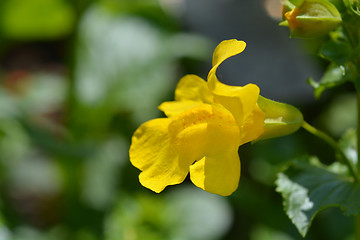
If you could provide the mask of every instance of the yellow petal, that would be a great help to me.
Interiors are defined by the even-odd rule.
[[[237,189],[240,177],[240,160],[238,154],[237,148],[219,155],[211,156],[206,156],[192,165],[190,168],[190,176],[191,180],[197,187],[201,188],[206,191],[224,196],[227,196],[231,194]]]
[[[284,14],[285,17],[288,22],[289,27],[292,31],[299,27],[301,24],[297,18],[297,17],[300,13],[300,12],[299,8],[294,8],[293,10],[289,11]]]
[[[172,117],[177,115],[193,107],[195,107],[202,103],[213,103],[213,97],[207,86],[206,82],[201,78],[195,75],[186,75],[180,80],[176,88],[175,93],[175,101],[171,101],[162,103],[158,108],[165,113],[167,117]]]
[[[213,67],[210,71],[208,77],[208,87],[214,96],[214,101],[221,104],[231,112],[234,116],[239,125],[242,125],[243,123],[253,111],[256,105],[260,90],[257,86],[253,84],[249,84],[243,87],[235,86],[230,86],[222,83],[217,79],[216,75],[216,71],[219,65],[225,60],[230,57],[240,53],[245,49],[246,43],[242,41],[234,40],[235,39],[221,42],[216,48],[213,55]]]
[[[207,86],[206,81],[199,77],[195,75],[187,75],[180,79],[180,80],[178,84],[177,85],[175,92],[175,100],[178,101],[194,101],[206,103],[212,103],[213,101],[212,95]]]
[[[242,125],[244,122],[253,111],[255,109],[259,94],[260,90],[257,86],[253,84],[249,84],[242,87],[238,86],[229,86],[218,82],[217,85],[221,85],[221,87],[217,87],[213,93],[215,102],[221,104],[233,114],[238,124]]]
[[[240,131],[241,135],[240,136],[241,140],[240,145],[241,145],[254,140],[258,138],[264,133],[265,119],[265,113],[257,106],[256,106],[249,116],[245,119],[244,124],[241,126]]]
[[[223,41],[218,45],[214,51],[212,62],[212,66],[220,65],[223,61],[230,57],[240,53],[245,50],[246,44],[244,41],[239,41],[235,39],[230,39],[232,40],[227,40]]]
[[[139,177],[140,183],[144,186],[156,192],[160,192],[168,185],[172,185],[180,183],[184,180],[189,170],[189,166],[194,161],[188,162],[184,161],[184,159],[180,159],[178,154],[174,149],[171,143],[168,128],[171,119],[162,118],[149,121],[141,125],[135,132],[132,138],[132,143],[129,152],[131,163],[142,171]]]
[[[191,101],[171,101],[167,102],[163,102],[158,108],[162,111],[164,112],[167,117],[173,117],[182,113],[185,111],[200,105],[201,104],[203,104],[201,102]]]
[[[193,108],[175,117],[169,125],[169,132],[172,143],[182,157],[188,159],[192,159],[193,162],[202,158],[207,155],[215,155],[223,152],[231,148],[237,148],[239,145],[240,134],[238,125],[236,123],[234,118],[231,113],[221,106],[207,104],[203,104],[195,108]]]

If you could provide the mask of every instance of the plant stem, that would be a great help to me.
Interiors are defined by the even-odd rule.
[[[355,216],[355,238],[356,240],[360,240],[360,214],[356,215]]]
[[[357,144],[357,171],[360,175],[360,94],[358,91],[357,94],[357,134],[357,140],[356,138]],[[356,240],[360,240],[360,214],[359,214],[355,216],[355,238]]]
[[[360,142],[360,93],[357,93],[357,172],[360,174]]]
[[[360,181],[359,177],[356,172],[351,162],[341,149],[338,144],[335,140],[325,133],[317,129],[306,122],[304,121],[303,125],[302,126],[303,128],[312,134],[318,137],[326,142],[332,147],[333,147],[335,151],[339,154],[341,158],[346,165],[349,171],[353,177],[355,181],[355,182],[359,183]]]

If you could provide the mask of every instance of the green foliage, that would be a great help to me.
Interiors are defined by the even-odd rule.
[[[26,1],[11,0],[0,2],[0,25],[1,37],[8,41],[1,41],[1,61],[6,64],[0,66],[0,196],[1,200],[0,211],[0,238],[11,239],[48,239],[54,240],[63,239],[86,240],[103,239],[105,228],[104,223],[117,227],[117,218],[126,219],[123,206],[128,206],[126,201],[120,201],[122,212],[118,215],[114,207],[118,195],[129,196],[136,190],[136,173],[127,165],[129,143],[132,132],[139,123],[157,115],[156,106],[169,95],[176,83],[180,57],[201,60],[210,53],[208,40],[203,37],[180,32],[174,19],[166,13],[157,1],[102,1],[30,0]],[[150,239],[152,232],[156,239],[167,239],[167,217],[177,210],[175,206],[162,215],[162,203],[167,205],[170,200],[157,201],[146,192],[145,197],[131,198],[135,205],[146,206],[146,221],[151,222],[157,214],[161,220],[156,231],[146,230],[140,239]],[[204,226],[211,220],[201,219],[203,223],[201,231],[209,232],[219,238],[229,226],[219,222],[209,226]],[[226,202],[219,200],[197,214],[201,215],[209,209],[227,208]],[[138,227],[139,233],[148,227],[144,222],[134,222],[122,223]],[[185,236],[188,231],[195,232],[189,227],[179,233],[173,232],[174,240],[177,235]],[[230,215],[227,211],[221,220],[229,224]],[[184,196],[191,198],[191,193],[185,191]],[[193,213],[186,221],[197,218]],[[202,232],[204,237],[197,239],[212,239]],[[13,54],[21,58],[12,61]],[[112,235],[113,239],[119,239],[119,235]],[[189,207],[195,206],[188,201]],[[178,220],[174,218],[172,224]],[[192,208],[190,212],[196,213]]]
[[[324,90],[338,86],[346,82],[353,82],[356,87],[359,78],[359,74],[357,69],[358,59],[360,49],[360,45],[353,46],[348,36],[346,36],[343,30],[339,28],[339,30],[330,34],[331,39],[323,43],[319,51],[319,55],[330,62],[328,69],[327,69],[319,82],[316,81],[311,78],[308,79],[308,83],[313,87],[315,96],[318,99]]]
[[[53,39],[67,35],[72,31],[75,19],[75,12],[66,1],[62,0],[8,0],[1,3],[0,14],[0,21],[3,34],[8,38],[13,39],[22,39],[26,40],[41,39]]]
[[[229,227],[231,216],[230,210],[225,199],[219,196],[210,194],[192,187],[185,187],[168,193],[163,195],[155,195],[137,194],[133,196],[121,196],[114,210],[108,217],[105,222],[105,240],[115,240],[119,239],[126,240],[140,240],[144,239],[159,240],[177,240],[184,239],[209,240],[218,239]]]
[[[360,16],[360,5],[359,1],[353,0],[344,0],[344,3],[348,10],[352,11],[350,12],[356,15]]]
[[[189,35],[170,32],[156,25],[137,15],[138,11],[134,10],[136,14],[129,14],[129,8],[125,8],[125,12],[121,11],[123,4],[119,8],[120,13],[114,14],[114,10],[107,5],[97,4],[88,9],[81,20],[78,35],[78,45],[76,51],[76,62],[74,92],[75,104],[73,111],[72,123],[74,127],[88,133],[95,131],[102,133],[106,128],[117,111],[129,116],[131,122],[137,124],[158,116],[154,110],[174,86],[176,81],[176,67],[175,60],[179,57],[201,58],[206,55],[208,44],[204,38]],[[183,40],[189,43],[186,47],[177,44]],[[139,9],[140,3],[135,3],[134,8]],[[89,117],[84,120],[84,115]]]
[[[347,42],[343,40],[331,40],[329,41],[324,43],[321,48],[320,50],[320,54],[323,58],[333,62],[339,65],[343,64],[350,60],[352,53],[352,49],[348,42]]]
[[[309,128],[308,131],[328,142],[339,155],[337,159],[342,159],[343,163],[334,163],[329,166],[321,165],[317,158],[302,158],[291,162],[287,169],[278,175],[277,183],[277,191],[281,193],[283,197],[285,211],[303,237],[306,235],[315,216],[321,211],[330,207],[339,207],[345,215],[356,215],[360,213],[360,187],[358,183],[359,175],[359,169],[356,132],[348,129],[355,126],[353,119],[356,119],[353,109],[357,107],[355,101],[339,101],[338,97],[328,108],[324,125],[328,126],[330,131],[338,136],[347,131],[338,143],[322,132]],[[341,25],[321,40],[321,46],[319,50],[319,56],[329,62],[329,64],[319,82],[309,77],[308,82],[314,91],[314,95],[318,99],[325,90],[337,87],[347,82],[353,83],[358,95],[360,91],[359,64],[360,43],[359,32],[360,15],[359,10],[359,1],[345,0],[343,1],[331,1],[341,14]],[[353,177],[349,177],[348,170]],[[295,4],[303,4],[298,2]]]
[[[356,111],[354,111],[357,105],[356,100],[356,96],[350,93],[342,94],[332,99],[328,106],[324,110],[319,118],[322,121],[324,128],[328,130],[330,134],[337,137],[341,137],[344,133],[348,131],[349,128],[356,128],[357,123],[356,118]]]
[[[273,230],[273,229],[262,226],[259,226],[253,231],[251,236],[251,240],[275,240],[273,239],[280,240],[293,240],[293,238],[286,234],[285,233]]]
[[[278,192],[282,194],[284,201],[284,210],[297,228],[301,235],[305,236],[308,231],[315,216],[321,211],[330,207],[339,207],[345,215],[355,215],[360,213],[360,202],[358,201],[360,197],[360,186],[352,181],[346,173],[347,171],[344,165],[337,163],[327,166],[322,165],[316,158],[303,157],[303,158],[292,161],[286,170],[280,173],[276,182]]]
[[[348,71],[343,67],[345,66],[341,66],[334,64],[328,67],[324,74],[319,82],[317,82],[313,79],[309,77],[308,82],[314,90],[314,94],[316,98],[320,98],[321,94],[327,89],[335,87],[340,85],[346,82],[348,78],[347,79],[347,75],[349,75]]]
[[[199,240],[232,239],[240,236],[246,239],[297,239],[287,216],[281,213],[280,197],[274,193],[272,184],[277,172],[287,159],[306,149],[297,135],[253,146],[258,148],[251,162],[242,157],[243,174],[239,190],[229,198],[221,198],[194,188],[183,188],[157,195],[140,188],[137,179],[138,172],[127,164],[129,142],[133,131],[139,123],[158,116],[157,104],[169,98],[177,81],[187,66],[182,62],[203,60],[211,54],[209,41],[204,37],[182,32],[181,25],[157,0],[79,0],[2,0],[0,4],[0,192],[0,239],[29,240],[57,240],[138,239],[175,240],[190,239]],[[306,233],[317,213],[328,207],[337,206],[347,214],[359,213],[359,187],[352,182],[342,163],[328,166],[306,159],[299,159],[278,175],[277,186],[283,196],[287,213],[302,233]],[[348,82],[355,82],[360,90],[358,67],[360,50],[358,37],[348,33],[359,31],[359,1],[345,0],[330,0],[340,11],[344,26],[331,33],[320,49],[320,56],[331,63],[320,81],[309,80],[318,98],[326,90]],[[337,101],[337,105],[330,105],[326,116],[329,128],[340,127],[334,134],[340,134],[351,123],[354,116],[352,109],[354,102],[352,97],[350,102]],[[353,166],[357,165],[356,132],[349,130],[339,142],[339,146]],[[274,124],[290,123],[292,119],[278,119],[275,110],[268,108]],[[284,1],[288,12],[305,1],[303,0]],[[297,121],[294,129],[299,127],[302,120],[297,109],[292,109]],[[318,239],[316,234],[323,234],[322,229],[309,233],[309,239]],[[344,219],[332,219],[337,224]]]
[[[357,145],[356,147],[357,142],[356,131],[353,129],[349,129],[343,136],[340,140],[339,143],[340,148],[342,149],[344,153],[351,162],[355,167],[358,161],[357,156]]]

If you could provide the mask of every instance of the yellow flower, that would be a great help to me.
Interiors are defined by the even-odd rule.
[[[258,106],[259,88],[253,84],[249,84],[243,87],[229,86],[222,83],[216,78],[216,70],[221,63],[228,58],[242,52],[246,45],[244,41],[228,40],[220,43],[215,50],[213,56],[213,66],[209,73],[207,82],[195,75],[188,75],[182,78],[178,84],[175,93],[175,101],[162,103],[158,108],[166,114],[167,118],[160,118],[151,120],[141,125],[134,133],[129,153],[131,163],[142,171],[139,176],[140,184],[156,192],[161,192],[166,186],[182,183],[190,171],[190,180],[198,187],[209,192],[225,196],[229,195],[237,189],[240,176],[240,160],[238,154],[238,146],[258,138],[264,131],[264,123],[265,115]]]

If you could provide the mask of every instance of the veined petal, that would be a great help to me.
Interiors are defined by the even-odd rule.
[[[197,187],[201,188],[206,191],[224,196],[227,196],[231,194],[237,189],[240,177],[240,160],[238,154],[237,147],[220,155],[206,156],[192,165],[190,167],[190,176],[191,180]]]
[[[213,96],[209,90],[207,86],[206,81],[199,77],[195,75],[187,75],[182,78],[177,85],[175,92],[175,101],[171,101],[162,103],[158,108],[165,113],[167,117],[172,117],[177,115],[193,107],[195,107],[202,103],[213,103]]]
[[[190,166],[192,173],[191,178],[195,185],[207,191],[226,196],[231,194],[237,187],[240,174],[240,162],[237,151],[240,144],[240,130],[232,114],[226,109],[220,105],[212,104],[203,104],[198,107],[189,110],[177,116],[172,121],[169,125],[169,132],[172,144],[180,154],[182,159],[190,159],[186,162],[194,161],[194,165]]]
[[[175,92],[175,100],[178,101],[195,101],[205,103],[213,103],[213,99],[212,95],[207,86],[206,81],[199,77],[195,75],[189,74],[180,79],[179,83],[177,85]]]
[[[221,104],[233,114],[238,124],[241,126],[248,117],[253,111],[256,106],[260,90],[255,84],[248,84],[242,87],[238,86],[229,86],[222,83],[218,81],[218,86],[213,93],[215,102]]]
[[[189,170],[189,166],[194,162],[187,162],[181,159],[171,144],[168,130],[170,119],[164,118],[151,120],[141,125],[135,132],[132,138],[132,143],[129,152],[131,163],[142,171],[139,176],[140,183],[144,186],[156,192],[160,192],[168,185],[172,185],[180,183],[184,180]]]
[[[170,101],[166,102],[163,102],[158,108],[162,111],[164,112],[167,117],[173,117],[182,113],[185,111],[200,105],[201,104],[203,104],[201,102],[191,101]]]
[[[192,159],[193,162],[202,158],[207,155],[215,155],[220,154],[228,149],[238,148],[240,140],[240,135],[239,128],[232,114],[220,105],[211,104],[202,104],[197,107],[191,109],[175,117],[169,125],[169,132],[172,144],[183,158],[188,159]]]

